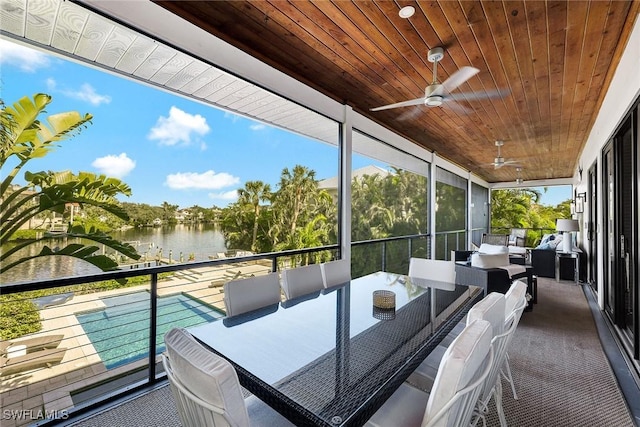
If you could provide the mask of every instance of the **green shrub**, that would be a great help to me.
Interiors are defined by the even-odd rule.
[[[42,327],[40,320],[39,312],[36,306],[31,300],[25,299],[24,295],[16,294],[14,295],[4,295],[0,296],[0,340],[6,340],[16,338],[28,334],[40,331]]]

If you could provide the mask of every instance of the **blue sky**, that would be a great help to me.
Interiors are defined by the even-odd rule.
[[[0,39],[1,93],[5,103],[12,104],[22,97],[41,92],[52,96],[53,100],[47,109],[47,115],[72,110],[93,115],[92,124],[80,134],[62,143],[56,151],[40,159],[30,161],[27,167],[29,171],[46,170],[90,171],[120,178],[132,188],[132,196],[121,200],[159,205],[164,201],[184,207],[196,205],[204,207],[223,206],[235,200],[238,190],[249,180],[261,180],[269,183],[275,188],[283,168],[302,164],[316,171],[316,177],[322,179],[337,175],[338,165],[337,148],[222,111],[106,72],[52,56]],[[357,167],[373,162],[363,159],[353,159]]]
[[[132,188],[132,196],[122,201],[160,205],[165,201],[183,208],[198,205],[203,207],[224,206],[236,199],[238,189],[251,180],[261,180],[270,184],[275,189],[283,168],[301,164],[315,170],[317,179],[337,176],[338,166],[337,148],[234,115],[118,76],[0,39],[0,93],[6,104],[12,104],[22,97],[41,92],[52,96],[53,100],[47,109],[47,115],[73,110],[94,115],[92,123],[80,134],[64,142],[52,153],[43,158],[30,161],[27,167],[29,171],[45,170],[101,173],[122,179]],[[542,203],[555,204],[571,197],[570,187],[564,187],[564,191],[553,188],[543,195]],[[370,164],[385,165],[360,156],[353,156],[353,167],[358,168]]]
[[[572,189],[570,185],[562,185],[564,186],[540,187],[534,187],[541,193],[541,197],[540,204],[550,205],[554,206],[562,202],[572,198]]]

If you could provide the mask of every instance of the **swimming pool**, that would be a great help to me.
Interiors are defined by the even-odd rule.
[[[101,299],[106,307],[100,310],[77,315],[78,320],[107,368],[111,369],[134,361],[148,357],[150,312],[149,293],[145,291]],[[183,294],[158,298],[158,312],[156,342],[156,355],[165,350],[163,337],[168,330],[174,327],[189,327],[213,321],[225,316],[213,308]]]

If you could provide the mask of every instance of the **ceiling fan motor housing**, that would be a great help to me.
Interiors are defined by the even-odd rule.
[[[425,105],[430,106],[438,106],[442,105],[443,101],[443,97],[439,95],[433,95],[426,98],[425,99]]]
[[[443,101],[443,88],[442,84],[436,83],[426,86],[425,93],[425,97],[424,104],[428,106],[438,106],[442,105]]]
[[[430,62],[434,62],[439,61],[443,58],[444,54],[444,51],[442,47],[436,47],[434,48],[429,50],[428,53],[427,58]]]

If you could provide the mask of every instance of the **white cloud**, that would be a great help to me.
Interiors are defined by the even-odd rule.
[[[263,124],[252,124],[251,126],[250,124],[250,129],[254,131],[260,131],[265,129],[267,127]]]
[[[238,184],[240,179],[224,172],[220,173],[216,173],[212,170],[210,170],[200,174],[191,172],[171,174],[167,176],[165,183],[169,188],[176,189],[198,189],[217,190]]]
[[[97,169],[102,173],[108,176],[118,178],[122,178],[131,172],[135,167],[136,163],[128,157],[126,153],[122,153],[119,155],[108,155],[104,157],[98,158],[92,162],[92,166]]]
[[[60,93],[70,98],[90,103],[91,105],[98,106],[103,103],[111,103],[111,97],[107,95],[99,95],[90,84],[86,83],[82,84],[79,90],[74,90],[65,88],[59,89],[56,81],[52,78],[48,78],[46,81],[47,85],[49,91]]]
[[[94,88],[90,84],[84,83],[86,84],[82,84],[80,90],[75,92],[67,91],[64,93],[73,98],[88,102],[93,105],[97,106],[103,103],[107,103],[107,104],[111,102],[111,97],[107,95],[101,95],[95,92]]]
[[[51,61],[47,55],[39,51],[2,39],[0,39],[0,65],[5,66],[9,65],[17,67],[24,72],[33,73],[39,68],[45,68],[49,66]]]
[[[231,201],[235,201],[238,197],[237,189],[235,190],[231,190],[226,192],[214,193],[210,193],[208,194],[209,198],[218,200]]]
[[[47,78],[46,81],[47,87],[49,91],[55,91],[57,88],[57,84],[54,78]]]
[[[206,134],[210,131],[210,127],[206,124],[206,119],[200,115],[192,115],[172,106],[169,113],[169,118],[161,116],[154,127],[150,131],[148,138],[151,140],[158,140],[161,145],[167,145],[172,146],[179,143],[190,144],[192,133],[201,136]]]
[[[240,120],[241,116],[237,114],[232,113],[225,111],[223,116],[225,119],[229,119],[234,123]]]

